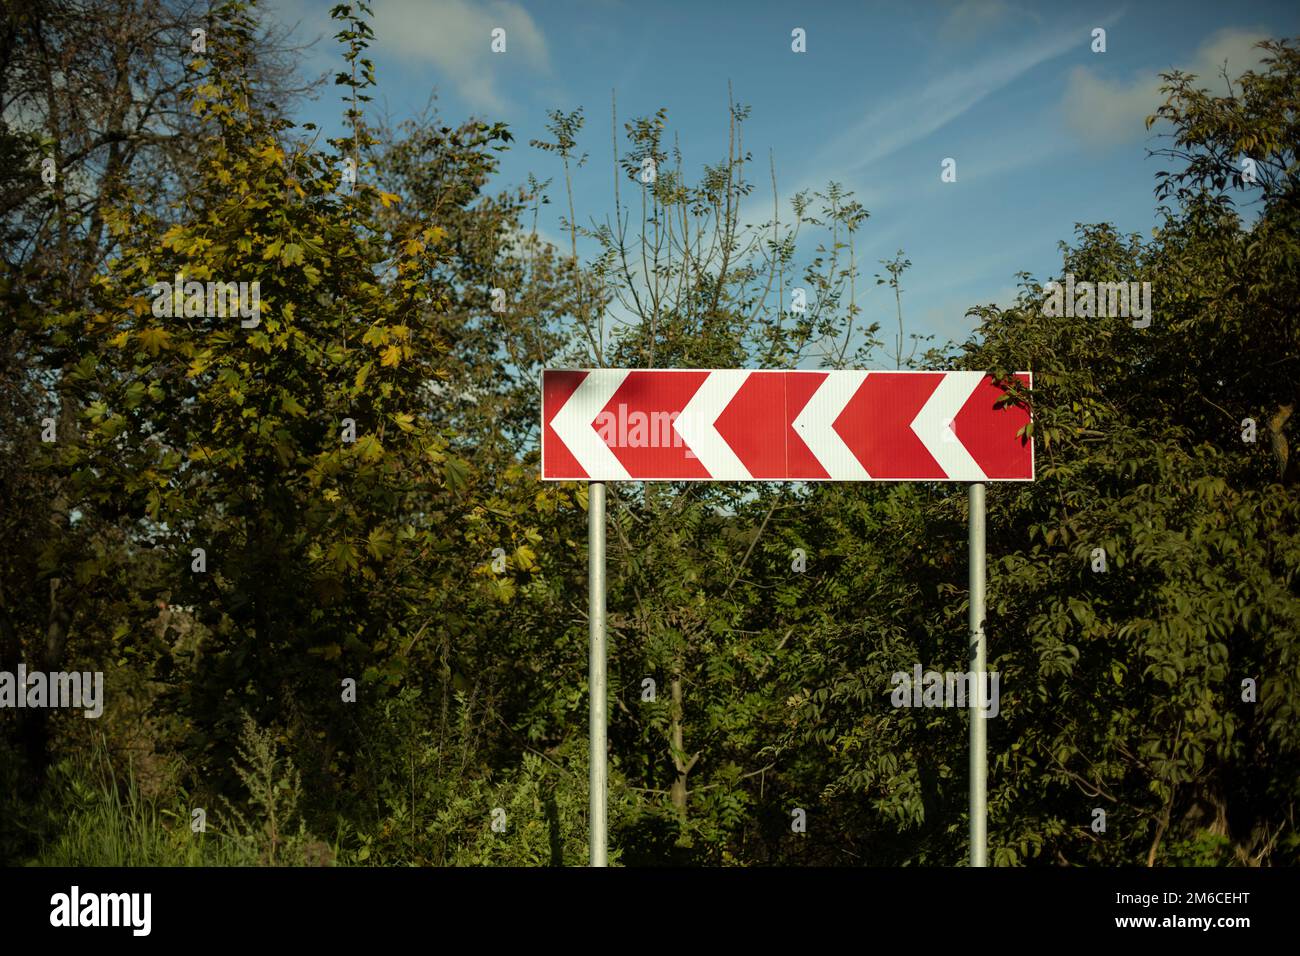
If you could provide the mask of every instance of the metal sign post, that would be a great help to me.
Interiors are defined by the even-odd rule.
[[[606,529],[606,488],[603,482],[591,482],[588,487],[589,553],[589,838],[590,867],[607,867],[607,682],[606,659],[606,568],[605,551]]]
[[[985,534],[986,528],[985,485],[977,482],[969,485],[968,559],[969,563],[969,646],[970,671],[975,676],[972,685],[978,690],[970,696],[969,721],[969,819],[970,867],[985,867],[987,844],[986,821],[987,807],[986,722],[985,711],[988,701],[988,684],[986,676],[985,593],[986,549]]]
[[[987,866],[987,780],[986,715],[990,702],[985,635],[985,482],[1034,480],[1034,449],[1026,433],[1032,417],[1026,403],[1006,402],[1007,384],[979,370],[936,371],[675,369],[547,369],[541,376],[541,480],[589,482],[589,786],[590,866],[607,866],[606,481],[953,481],[969,485],[969,660],[978,690],[970,701],[969,806],[970,866]],[[1032,389],[1030,373],[1015,373],[1013,377]]]

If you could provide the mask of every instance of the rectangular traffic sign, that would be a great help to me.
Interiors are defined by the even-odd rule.
[[[1014,402],[998,403],[1006,393],[987,373],[976,371],[593,370],[544,370],[542,380],[542,478],[546,480],[615,480],[1028,481],[1034,478],[1033,442],[1022,430],[1030,421],[1029,408]],[[1017,373],[1016,378],[1032,387],[1030,373]]]

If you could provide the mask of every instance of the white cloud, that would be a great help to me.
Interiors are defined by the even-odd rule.
[[[466,0],[384,0],[376,5],[375,22],[376,48],[408,61],[432,64],[473,105],[499,113],[503,106],[496,82],[498,65],[511,66],[520,63],[537,72],[546,73],[551,69],[546,39],[531,15],[513,0],[491,0],[485,4]],[[492,30],[499,27],[506,31],[507,52],[500,54],[491,53]]]
[[[499,114],[503,105],[496,79],[502,72],[519,68],[543,75],[551,73],[546,37],[531,15],[515,0],[382,0],[374,5],[372,53],[435,70],[435,80],[454,88],[471,106]],[[311,68],[332,74],[345,70],[341,47],[333,37],[340,27],[328,16],[328,6],[312,0],[268,0],[267,9],[281,22],[298,25],[307,41],[315,41],[306,56]],[[491,52],[492,30],[498,26],[506,31],[507,51],[501,55]]]
[[[1145,132],[1145,117],[1153,112],[1158,104],[1160,79],[1149,70],[1130,82],[1105,78],[1092,69],[1080,66],[1070,72],[1061,107],[1069,125],[1084,141],[1096,145],[1107,145],[1135,138]]]
[[[1226,60],[1229,76],[1235,77],[1248,70],[1257,68],[1262,62],[1264,52],[1253,47],[1258,42],[1269,38],[1268,32],[1230,28],[1216,32],[1198,51],[1197,60],[1189,70],[1200,76],[1213,91],[1227,93],[1226,86],[1218,72]]]
[[[1069,124],[1081,138],[1090,143],[1103,146],[1137,138],[1145,134],[1145,118],[1154,113],[1161,101],[1159,70],[1144,71],[1127,80],[1106,78],[1100,68],[1077,67],[1070,74],[1060,107]],[[1179,68],[1197,76],[1201,85],[1222,96],[1228,91],[1219,71],[1226,60],[1229,75],[1235,77],[1260,64],[1262,51],[1253,48],[1253,44],[1268,37],[1264,32],[1229,28],[1218,32],[1202,44],[1192,62]]]

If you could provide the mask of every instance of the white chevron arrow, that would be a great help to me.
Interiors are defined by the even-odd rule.
[[[751,474],[726,441],[716,430],[715,423],[751,374],[748,370],[721,370],[711,372],[673,423],[675,429],[710,476],[716,480],[752,480]]]
[[[945,373],[940,383],[911,423],[911,428],[950,479],[973,482],[984,482],[987,477],[952,429],[952,421],[985,377],[985,372],[955,371]]]
[[[594,420],[605,407],[629,374],[628,370],[598,369],[590,372],[551,421],[551,426],[587,474],[590,480],[627,480],[630,476],[622,464],[593,427]]]
[[[869,373],[861,370],[829,371],[826,378],[793,422],[793,426],[827,473],[833,480],[870,480],[870,476],[833,427],[835,421],[863,383]]]

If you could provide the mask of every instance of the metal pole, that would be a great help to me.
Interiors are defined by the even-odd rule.
[[[972,483],[969,487],[968,557],[969,561],[969,650],[970,668],[974,676],[973,686],[978,689],[971,697],[969,715],[969,815],[970,867],[985,867],[987,846],[987,809],[986,720],[984,709],[988,695],[985,624],[986,516],[984,483]]]
[[[589,838],[590,867],[607,867],[607,750],[606,595],[606,488],[603,482],[590,482],[588,500],[589,538]]]

